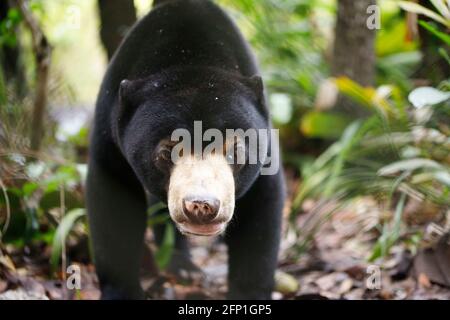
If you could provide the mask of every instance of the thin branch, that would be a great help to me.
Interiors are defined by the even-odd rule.
[[[0,244],[2,243],[2,239],[8,228],[10,223],[11,215],[11,211],[9,199],[6,187],[3,183],[3,182],[0,178],[0,189],[2,190],[5,201],[6,209],[6,215],[3,227],[1,231],[0,232]]]
[[[36,66],[37,70],[36,75],[36,91],[34,99],[33,116],[31,126],[31,135],[30,140],[31,149],[35,151],[39,150],[41,146],[43,135],[43,123],[46,105],[47,103],[47,90],[49,71],[51,56],[51,47],[48,42],[46,37],[41,28],[38,22],[31,12],[28,6],[28,1],[24,0],[16,0],[17,5],[23,17],[25,23],[31,34],[33,49],[36,61]]]

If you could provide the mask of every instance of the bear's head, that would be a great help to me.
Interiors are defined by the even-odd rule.
[[[145,189],[167,203],[171,217],[182,233],[210,236],[223,232],[233,215],[235,201],[244,195],[259,176],[269,151],[270,139],[270,124],[263,91],[263,86],[260,76],[244,77],[238,74],[210,68],[184,68],[180,70],[172,69],[143,79],[123,80],[120,84],[116,121],[113,125],[118,143],[124,155]]]

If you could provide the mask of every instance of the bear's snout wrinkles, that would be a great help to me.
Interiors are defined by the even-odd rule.
[[[220,206],[220,200],[213,197],[203,197],[189,196],[182,199],[183,205],[183,212],[192,223],[201,224],[206,224],[212,222],[218,215],[219,210]]]

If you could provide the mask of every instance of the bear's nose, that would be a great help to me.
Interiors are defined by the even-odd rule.
[[[191,222],[197,224],[206,224],[210,222],[217,217],[220,205],[220,201],[213,197],[202,197],[190,196],[183,199],[183,210],[184,214],[188,217]]]

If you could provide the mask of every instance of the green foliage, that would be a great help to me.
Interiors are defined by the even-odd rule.
[[[294,128],[299,136],[299,129],[300,114],[312,107],[320,82],[325,78],[329,70],[323,54],[327,45],[327,27],[332,25],[333,6],[326,1],[287,0],[283,1],[267,0],[256,1],[248,0],[221,0],[225,6],[237,10],[230,13],[235,17],[257,53],[262,69],[269,95],[276,94],[287,94],[292,102],[293,109],[287,122],[276,124]]]
[[[397,204],[393,221],[391,222],[392,228],[388,223],[384,224],[381,235],[378,240],[374,247],[371,255],[368,260],[372,262],[381,257],[385,257],[389,252],[390,248],[398,241],[401,235],[400,230],[401,232],[402,220],[402,216],[404,209],[406,200],[406,196],[403,192],[400,199]]]
[[[175,233],[174,226],[170,222],[165,224],[165,231],[163,241],[157,250],[155,255],[155,259],[157,264],[160,269],[165,269],[170,262],[171,258],[173,254],[175,242]]]
[[[161,270],[164,270],[168,265],[172,257],[175,246],[175,232],[174,227],[171,221],[169,212],[166,205],[162,202],[158,202],[150,207],[147,211],[148,218],[147,223],[149,227],[153,227],[156,225],[165,225],[164,237],[161,245],[157,249],[155,256],[156,263]]]
[[[337,139],[342,133],[351,121],[352,120],[343,115],[324,112],[311,111],[307,113],[302,117],[300,125],[300,129],[303,134],[308,137],[314,138],[333,139]]]
[[[50,261],[51,266],[54,273],[58,266],[60,258],[63,253],[63,243],[65,243],[68,236],[70,232],[74,227],[75,223],[81,218],[86,216],[85,209],[73,209],[65,214],[59,223],[57,228],[53,239],[51,256]]]
[[[15,30],[19,24],[22,20],[22,17],[19,11],[15,8],[11,8],[8,12],[6,19],[0,22],[0,48],[3,46],[11,47],[15,47],[17,44],[17,39],[16,35]]]
[[[429,9],[419,4],[409,1],[398,1],[401,8],[407,11],[422,15],[432,19],[437,22],[443,25],[447,28],[450,28],[450,17],[449,0],[429,0],[434,6],[437,12]]]
[[[450,37],[448,34],[448,30],[450,27],[450,0],[430,0],[434,7],[435,11],[431,10],[420,5],[416,3],[408,1],[400,1],[400,5],[404,10],[424,16],[425,16],[433,20],[435,23],[426,21],[419,21],[419,25],[425,29],[437,38],[443,42],[443,44],[447,46],[447,50],[440,48],[439,52],[450,65],[450,58],[448,53],[448,49],[450,45]],[[443,26],[436,25],[436,23]]]
[[[394,6],[388,10],[382,10],[382,28],[377,30],[376,43],[376,52],[377,56],[376,63],[376,69],[377,73],[376,82],[379,85],[388,84],[396,86],[404,93],[409,92],[412,88],[410,77],[415,72],[417,67],[421,62],[421,54],[419,49],[419,42],[412,38],[410,30],[410,26],[405,18],[401,15],[398,7]]]
[[[68,141],[73,145],[79,147],[86,147],[88,146],[89,136],[89,131],[87,127],[82,127],[77,134],[70,136],[69,135]]]
[[[41,240],[48,242],[52,238],[58,219],[54,210],[60,208],[61,204],[61,196],[60,191],[63,187],[65,191],[65,207],[69,210],[83,206],[83,198],[79,191],[80,184],[85,178],[83,174],[82,166],[74,164],[67,163],[63,165],[56,163],[37,161],[27,161],[25,157],[16,154],[15,156],[4,157],[3,163],[12,167],[18,165],[21,172],[21,180],[18,180],[6,187],[6,194],[11,214],[10,226],[3,236],[3,241],[15,243],[18,245],[23,245],[32,241]],[[0,212],[6,211],[7,202],[5,197],[0,200]],[[42,231],[47,235],[42,237]]]
[[[418,88],[409,94],[409,102],[415,107],[410,107],[399,89],[393,86],[383,86],[378,89],[362,87],[347,78],[337,78],[335,82],[340,91],[370,110],[375,111],[375,115],[363,121],[357,121],[348,126],[338,141],[332,145],[312,163],[304,162],[301,168],[303,181],[293,201],[291,220],[294,229],[300,207],[306,199],[321,198],[321,204],[316,211],[323,211],[324,203],[331,204],[321,214],[323,218],[316,218],[309,228],[310,232],[305,236],[297,235],[300,241],[293,247],[298,253],[305,249],[313,238],[315,232],[326,219],[348,201],[363,196],[371,196],[382,202],[389,203],[400,196],[396,203],[396,210],[392,221],[386,221],[380,228],[381,234],[369,259],[372,261],[388,254],[391,247],[400,240],[416,243],[417,233],[405,238],[402,232],[402,215],[407,198],[424,199],[444,209],[450,207],[450,131],[448,127],[450,107],[450,91],[446,82],[441,85],[442,90],[431,88]]]
[[[432,24],[425,21],[419,21],[420,26],[421,26],[426,29],[444,42],[448,45],[450,45],[450,36],[446,33],[442,32],[436,27],[432,25]]]

